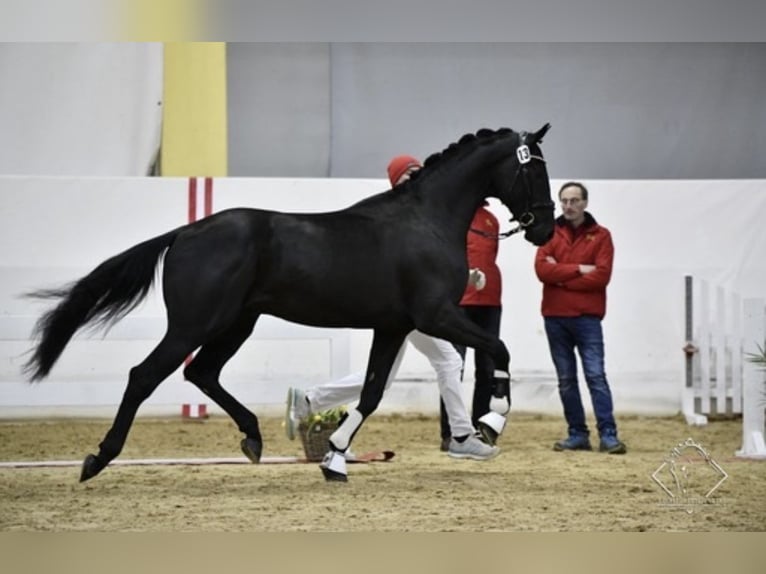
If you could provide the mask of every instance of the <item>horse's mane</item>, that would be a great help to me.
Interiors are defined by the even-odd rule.
[[[516,132],[509,128],[500,128],[496,130],[483,128],[474,133],[464,134],[457,142],[452,143],[442,151],[431,154],[423,163],[423,168],[413,172],[407,181],[389,191],[374,195],[357,202],[354,206],[367,206],[374,205],[376,209],[380,209],[379,204],[391,202],[395,198],[400,196],[411,197],[410,186],[425,174],[431,172],[431,168],[452,160],[458,155],[470,153],[480,146],[497,139],[506,137]]]
[[[429,168],[450,160],[460,153],[464,153],[472,150],[490,140],[496,139],[514,133],[512,129],[508,128],[501,128],[497,130],[483,128],[474,133],[469,133],[464,135],[456,142],[451,144],[441,152],[434,153],[427,157],[423,164],[423,168]],[[421,176],[421,169],[411,175],[410,179],[414,181]]]

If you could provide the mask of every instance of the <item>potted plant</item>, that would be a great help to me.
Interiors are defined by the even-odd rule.
[[[311,414],[299,420],[298,429],[303,445],[307,460],[315,462],[321,461],[329,449],[328,441],[331,434],[337,429],[339,424],[346,414],[347,410],[346,406],[342,406]]]

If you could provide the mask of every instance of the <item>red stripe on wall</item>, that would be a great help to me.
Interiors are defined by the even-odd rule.
[[[204,215],[208,216],[212,214],[213,204],[213,178],[207,177],[205,180],[204,205]]]
[[[188,180],[188,222],[193,224],[197,219],[197,177],[190,177]],[[192,353],[185,358],[184,365],[188,366],[194,358],[194,354]],[[205,194],[207,198],[207,185],[206,183]],[[207,204],[207,199],[205,203]]]
[[[196,193],[197,191],[197,179],[193,177],[188,179],[188,219],[189,223],[196,221],[197,217]]]

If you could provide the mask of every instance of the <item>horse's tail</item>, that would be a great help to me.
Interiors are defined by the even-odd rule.
[[[46,377],[72,337],[82,327],[90,323],[95,327],[112,325],[133,310],[147,295],[154,281],[156,268],[164,251],[172,245],[181,228],[177,229],[136,245],[102,263],[86,276],[73,283],[57,289],[40,290],[25,294],[29,297],[43,299],[60,299],[58,305],[41,316],[34,328],[33,337],[40,339],[24,369],[32,382]]]

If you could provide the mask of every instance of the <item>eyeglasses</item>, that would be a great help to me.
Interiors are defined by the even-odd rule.
[[[582,198],[578,198],[577,197],[573,198],[564,198],[560,199],[560,203],[565,206],[568,205],[577,206],[582,200]]]

